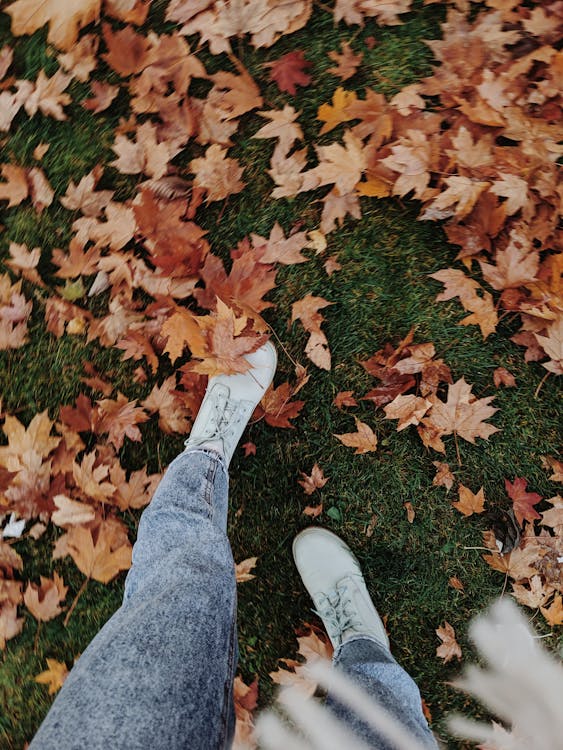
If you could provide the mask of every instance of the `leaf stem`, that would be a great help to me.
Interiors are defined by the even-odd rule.
[[[83,593],[90,579],[89,577],[86,577],[83,582],[74,599],[64,619],[63,624],[64,627],[67,627],[70,618],[77,604],[80,597]]]

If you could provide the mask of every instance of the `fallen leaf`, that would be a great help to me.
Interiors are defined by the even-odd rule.
[[[456,640],[454,628],[446,621],[445,621],[443,626],[440,626],[435,632],[443,643],[436,649],[436,655],[446,663],[447,663],[456,657],[459,661],[462,657],[462,651]]]
[[[410,425],[417,425],[431,407],[432,403],[427,399],[416,396],[412,394],[404,395],[398,394],[395,399],[384,407],[385,419],[398,419],[397,431],[401,431]]]
[[[305,353],[310,360],[319,367],[326,370],[330,370],[331,364],[331,357],[327,339],[321,328],[324,319],[319,310],[334,304],[321,297],[316,297],[308,293],[303,299],[293,304],[291,322],[300,320],[306,331],[310,334],[305,349]]]
[[[94,114],[97,114],[107,109],[115,99],[119,93],[119,86],[99,81],[92,81],[91,88],[93,96],[82,101],[82,106]]]
[[[332,104],[323,104],[318,108],[317,119],[324,123],[320,131],[321,135],[330,131],[334,128],[353,118],[346,111],[351,104],[356,101],[356,96],[355,92],[345,91],[342,87],[338,87],[333,95]]]
[[[542,613],[545,619],[552,628],[563,624],[563,601],[561,593],[557,593],[549,607],[540,607]]]
[[[459,497],[458,501],[452,503],[453,507],[455,508],[466,517],[474,514],[481,514],[484,510],[485,498],[483,488],[482,488],[475,494],[468,488],[462,484],[460,484],[458,489]]]
[[[53,553],[53,559],[58,559],[69,554],[81,572],[88,578],[92,578],[102,583],[107,583],[115,577],[120,571],[129,569],[131,565],[131,556],[132,548],[127,536],[126,528],[115,519],[102,521],[93,529],[80,526],[71,527],[66,533],[57,540]]]
[[[63,579],[55,571],[52,579],[48,579],[40,575],[40,582],[39,586],[29,582],[23,596],[25,605],[34,617],[39,621],[48,621],[58,616],[63,611],[59,605],[65,598],[68,591],[68,587],[64,585]]]
[[[253,442],[249,441],[241,445],[244,451],[244,456],[247,457],[251,455],[256,455],[256,446]]]
[[[290,421],[298,416],[306,402],[298,400],[292,402],[291,399],[295,393],[289,382],[285,382],[276,387],[271,386],[263,397],[259,405],[255,410],[254,417],[258,419],[263,417],[268,425],[273,427],[288,428],[294,428]]]
[[[537,505],[543,498],[537,493],[531,493],[527,491],[527,480],[517,476],[512,483],[505,478],[505,488],[508,495],[511,499],[513,503],[513,510],[518,522],[522,525],[525,519],[532,523],[536,519],[541,519],[540,515],[533,506]]]
[[[256,577],[251,571],[255,568],[257,561],[258,557],[252,557],[246,559],[235,565],[235,570],[236,582],[239,583],[246,582]]]
[[[280,58],[272,62],[266,63],[262,66],[270,69],[269,79],[275,82],[280,91],[295,95],[297,86],[308,86],[311,81],[311,76],[304,71],[312,65],[305,57],[303,51],[299,50],[295,50],[284,55]]]
[[[35,676],[35,682],[48,685],[48,691],[49,695],[55,694],[63,685],[69,673],[66,664],[53,659],[48,658],[46,659],[48,669]]]
[[[190,171],[195,174],[194,184],[206,191],[208,203],[226,198],[230,195],[241,192],[245,185],[241,180],[244,169],[237,160],[226,156],[227,150],[216,144],[212,144],[206,151],[204,157],[192,159],[189,165]]]
[[[18,205],[28,196],[29,190],[26,171],[22,168],[15,165],[3,164],[0,168],[2,175],[7,181],[0,184],[0,200],[8,200],[8,207],[12,207]]]
[[[433,464],[437,470],[432,483],[435,486],[445,486],[447,491],[449,491],[453,485],[455,478],[448,464],[434,460]]]
[[[356,400],[353,396],[353,391],[340,391],[335,397],[332,404],[341,410],[344,406],[353,407],[358,405]]]
[[[464,592],[464,586],[460,579],[457,576],[453,576],[448,579],[448,584],[453,588],[459,591]]]
[[[493,375],[494,386],[498,388],[502,385],[506,387],[516,387],[516,382],[514,377],[508,370],[503,367],[499,367],[494,370]]]
[[[355,417],[356,426],[357,432],[353,433],[339,434],[333,435],[338,439],[346,446],[356,448],[355,454],[361,454],[377,450],[377,437],[371,428],[365,423]]]
[[[58,526],[64,528],[68,526],[85,525],[95,519],[95,511],[93,507],[84,503],[75,501],[62,494],[54,495],[53,501],[58,510],[53,512],[51,518],[52,522]]]
[[[22,630],[24,622],[24,618],[17,618],[17,605],[10,602],[3,602],[0,606],[0,650],[5,648],[7,641],[19,634]]]
[[[415,517],[415,513],[414,508],[411,502],[407,501],[403,503],[403,507],[405,508],[407,516],[408,523],[411,524],[414,522]]]
[[[334,51],[330,51],[327,56],[337,64],[335,67],[328,68],[327,72],[338,77],[343,81],[347,80],[355,74],[363,58],[363,53],[355,54],[347,41],[341,41],[341,53]]]
[[[323,471],[316,462],[313,466],[310,476],[303,472],[300,472],[302,479],[297,481],[303,488],[306,495],[310,495],[318,489],[324,487],[328,480],[324,475]]]
[[[3,9],[12,18],[11,29],[13,36],[20,36],[26,34],[32,34],[47,23],[49,24],[48,42],[65,51],[71,49],[77,40],[80,29],[99,18],[101,5],[101,0],[77,0],[71,4],[57,0],[43,0],[38,7],[36,0],[18,0]]]

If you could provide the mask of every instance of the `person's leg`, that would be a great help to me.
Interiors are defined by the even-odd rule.
[[[423,714],[419,689],[404,669],[396,662],[388,648],[374,639],[357,637],[347,640],[336,649],[333,659],[334,666],[342,671],[358,686],[392,715],[420,744],[430,749],[438,748],[436,742]],[[383,750],[393,750],[394,746],[387,743],[382,737],[377,735],[355,715],[353,711],[328,694],[327,704],[338,717],[354,730],[355,735],[364,739],[370,746]]]
[[[31,744],[30,750],[50,750],[128,748],[198,749],[226,748],[234,727],[231,692],[236,664],[236,589],[233,560],[226,532],[228,492],[228,477],[224,459],[214,451],[190,450],[173,460],[142,517],[133,554],[133,564],[126,581],[123,604],[86,649],[74,667]]]
[[[187,450],[172,462],[142,518],[133,552],[133,565],[126,580],[123,604],[86,649],[71,672],[31,744],[29,750],[179,750],[220,750],[229,746],[234,730],[232,690],[237,658],[236,621],[236,586],[233,559],[227,535],[228,465],[250,416],[272,381],[277,363],[275,348],[269,342],[245,357],[251,368],[245,373],[211,378],[199,413],[186,443]]]
[[[406,729],[427,748],[436,748],[437,744],[428,726],[422,711],[420,693],[412,678],[399,666],[390,653],[388,638],[381,620],[370,598],[358,562],[346,544],[329,530],[319,527],[312,527],[298,534],[293,545],[294,559],[305,586],[314,602],[317,614],[321,617],[335,649],[333,663],[367,694],[384,707]],[[327,705],[370,746],[382,750],[389,750],[393,747],[362,722],[352,711],[328,694]]]

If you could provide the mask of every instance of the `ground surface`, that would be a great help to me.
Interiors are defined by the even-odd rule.
[[[462,314],[456,303],[435,303],[439,287],[427,275],[451,264],[456,252],[437,225],[417,221],[417,204],[388,198],[374,203],[362,198],[363,218],[331,234],[331,252],[337,254],[343,269],[328,278],[319,260],[281,270],[271,299],[277,306],[264,314],[280,345],[279,383],[293,375],[293,360],[304,362],[305,333],[299,325],[289,325],[291,303],[311,292],[334,303],[323,312],[334,364],[330,373],[316,369],[299,396],[307,402],[293,430],[275,430],[262,423],[250,426],[247,437],[257,445],[257,456],[245,458],[239,450],[232,463],[230,535],[236,560],[259,556],[255,579],[239,587],[240,672],[247,682],[259,676],[261,703],[268,703],[274,689],[267,674],[276,668],[278,658],[291,656],[295,649],[294,627],[316,621],[291,561],[291,539],[309,522],[302,512],[307,500],[296,480],[317,462],[330,480],[318,494],[326,509],[320,521],[344,537],[359,557],[376,604],[387,620],[393,651],[420,686],[439,732],[444,713],[467,703],[447,683],[458,671],[457,663],[444,666],[435,654],[438,641],[434,630],[446,620],[454,626],[466,658],[472,654],[465,636],[468,620],[504,589],[504,576],[491,570],[480,557],[481,533],[488,525],[484,517],[463,518],[452,506],[444,488],[431,485],[438,455],[425,449],[413,429],[400,432],[366,401],[352,412],[375,429],[380,440],[378,452],[356,457],[332,435],[353,431],[353,418],[330,404],[341,389],[364,394],[373,382],[359,364],[389,340],[395,344],[415,326],[417,342],[432,341],[456,378],[464,376],[479,397],[496,394],[497,413],[491,421],[502,430],[486,441],[459,444],[460,466],[453,441],[448,442],[446,458],[459,481],[475,489],[483,485],[488,502],[505,507],[504,477],[526,476],[531,487],[545,497],[555,494],[539,457],[553,452],[557,437],[558,413],[556,377],[549,378],[535,395],[545,371],[539,364],[524,364],[521,350],[508,340],[518,326],[508,316],[485,342],[475,327],[458,327]],[[402,26],[378,29],[371,22],[362,30],[334,27],[332,18],[317,7],[307,28],[280,40],[273,50],[254,50],[242,44],[236,52],[260,85],[269,107],[281,107],[285,99],[265,78],[260,64],[292,49],[304,49],[314,68],[314,84],[299,90],[292,102],[315,131],[317,106],[329,99],[338,81],[324,72],[330,64],[327,55],[344,37],[366,56],[353,85],[358,92],[368,85],[389,96],[430,72],[431,54],[422,40],[439,37],[443,8],[433,4],[406,15]],[[65,629],[61,617],[40,625],[28,614],[22,634],[8,643],[0,658],[0,700],[7,709],[0,715],[0,748],[20,749],[30,739],[52,701],[44,686],[33,682],[48,657],[71,663],[120,603],[124,574],[106,586],[90,581]],[[31,321],[29,342],[21,349],[3,353],[0,375],[4,410],[27,424],[34,414],[47,408],[54,418],[60,404],[72,404],[80,390],[81,362],[87,358],[131,396],[145,397],[151,385],[130,386],[135,363],[121,361],[119,351],[100,349],[78,337],[55,338],[45,331],[40,313]],[[255,124],[244,132],[232,153],[247,167],[245,191],[231,198],[225,211],[219,202],[198,215],[216,253],[223,255],[249,232],[268,233],[276,218],[287,228],[299,220],[314,228],[315,193],[289,201],[264,201],[272,185],[264,172],[272,150],[269,142],[250,140]],[[24,121],[6,137],[3,149],[18,163],[26,163],[38,142],[52,143],[42,164],[56,193],[61,195],[69,182],[111,158],[112,133],[122,113],[118,102],[95,121],[73,104],[69,120],[61,124],[40,116]],[[56,201],[39,216],[31,208],[5,211],[0,251],[6,253],[7,239],[45,248],[59,246],[70,238],[70,216]],[[74,595],[84,579],[69,558],[53,564],[49,551],[60,530],[51,526],[39,542],[19,541],[28,580],[59,570]],[[146,462],[151,470],[163,469],[181,447],[182,436],[165,436],[149,423],[142,444],[126,443],[121,453],[122,465],[137,468]],[[17,77],[34,78],[41,68],[54,69],[43,31],[16,41]],[[502,365],[516,377],[517,388],[495,391],[491,372]],[[159,32],[168,28],[156,3],[147,24]],[[107,179],[127,196],[131,181],[114,173]],[[11,42],[8,16],[0,15],[0,39]],[[450,576],[459,576],[466,590],[460,593],[447,584]],[[129,512],[126,518],[133,538],[140,513]],[[402,504],[410,500],[417,516],[410,524]],[[364,39],[375,34],[378,44],[369,51]],[[52,269],[45,259],[42,270],[47,280]],[[203,55],[210,68],[220,63]]]

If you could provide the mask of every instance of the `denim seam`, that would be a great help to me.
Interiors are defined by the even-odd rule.
[[[209,518],[213,520],[215,508],[214,507],[214,484],[215,476],[218,464],[218,461],[211,461],[208,466],[206,477],[206,482],[204,490],[204,499],[208,507],[209,514]]]
[[[236,635],[236,616],[237,606],[235,597],[235,603],[230,632],[228,656],[227,661],[227,672],[224,693],[224,701],[221,714],[221,722],[219,738],[219,746],[224,748],[229,738],[228,736],[230,712],[233,690],[233,686],[236,667],[234,663]]]

